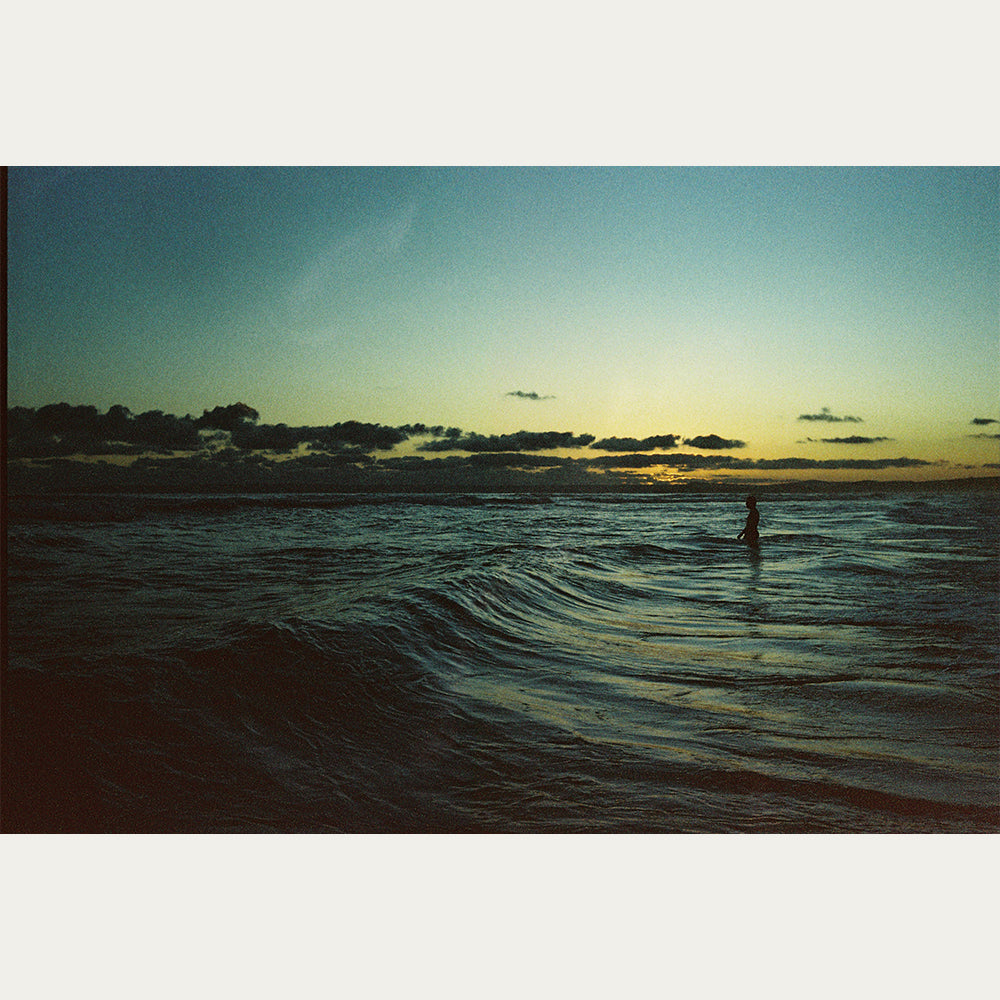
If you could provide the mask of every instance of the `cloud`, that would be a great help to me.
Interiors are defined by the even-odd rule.
[[[315,432],[311,440],[310,446],[319,449],[327,442],[338,447],[345,444],[357,446],[366,449],[388,450],[407,439],[406,433],[397,428],[376,424],[347,421],[333,425],[310,429]]]
[[[481,468],[514,467],[527,468],[544,468],[569,463],[576,463],[575,459],[563,459],[533,454],[525,454],[518,452],[502,452],[498,453],[489,453],[473,454],[465,460],[470,467]]]
[[[870,444],[879,442],[892,441],[892,438],[880,436],[876,437],[852,436],[841,438],[825,438],[820,440],[824,443],[842,444],[853,445]]]
[[[232,432],[231,441],[234,446],[243,450],[264,450],[280,452],[291,452],[304,443],[313,451],[338,452],[355,449],[365,452],[376,450],[388,450],[407,439],[407,433],[401,429],[375,424],[349,421],[333,425],[313,427],[289,427],[283,424],[258,426],[241,422]]]
[[[624,454],[588,458],[588,463],[591,467],[604,469],[647,468],[657,466],[683,467],[689,459],[699,459],[703,456],[683,455],[670,455],[639,453],[622,453]]]
[[[225,430],[231,431],[243,421],[256,422],[259,418],[259,412],[240,401],[225,407],[217,406],[210,411],[205,409],[201,418],[196,421],[197,427]]]
[[[145,453],[202,452],[225,443],[242,452],[265,451],[289,453],[304,445],[315,452],[362,455],[375,450],[386,451],[408,439],[407,429],[351,421],[320,427],[290,427],[284,424],[258,425],[259,412],[241,402],[206,410],[198,420],[189,415],[178,417],[155,409],[136,415],[122,405],[114,405],[102,416],[94,406],[71,406],[65,403],[51,404],[37,410],[16,406],[8,411],[8,449],[12,458],[39,458],[74,455],[141,455]],[[436,432],[457,437],[462,433],[457,429],[432,428]]]
[[[95,407],[58,404],[33,410],[18,406],[8,410],[8,445],[11,458],[36,458],[38,489],[63,489],[74,482],[100,493],[104,488],[167,491],[176,488],[250,491],[275,489],[362,492],[369,490],[461,491],[534,490],[541,488],[593,491],[656,487],[658,476],[647,471],[658,468],[682,474],[704,472],[749,473],[903,469],[945,464],[904,457],[878,459],[742,458],[718,452],[745,445],[713,434],[683,440],[709,453],[677,452],[678,435],[594,440],[594,435],[552,431],[483,436],[451,427],[413,424],[397,427],[351,421],[325,426],[257,425],[256,411],[241,402],[205,411],[199,420],[151,411],[136,415],[120,405],[101,415]],[[131,467],[109,462],[70,462],[63,455],[130,455],[139,458]],[[393,447],[411,437],[423,438],[416,451],[453,453],[437,457],[392,454]],[[16,462],[7,467],[31,485],[32,465]],[[845,444],[862,444],[892,439],[849,437],[821,440]],[[552,456],[554,449],[584,449],[580,457]],[[187,452],[187,457],[173,458],[175,452]],[[151,453],[172,456],[153,459]]]
[[[247,452],[231,448],[215,453],[203,452],[180,458],[140,458],[130,466],[101,462],[84,462],[58,457],[32,463],[13,462],[8,471],[13,496],[66,490],[174,493],[186,491],[233,493],[307,492],[312,494],[399,493],[534,493],[552,491],[603,493],[650,489],[705,488],[706,482],[669,483],[649,470],[659,467],[681,474],[720,469],[731,476],[774,471],[780,479],[795,471],[842,469],[869,470],[926,466],[936,464],[907,458],[881,460],[822,461],[794,458],[755,461],[717,454],[630,454],[574,458],[506,452],[436,457],[390,456],[378,459],[354,451],[334,455],[310,454],[280,460],[260,452]],[[718,484],[724,490],[740,480],[731,478]],[[997,469],[999,463],[981,468]]]
[[[744,441],[733,439],[725,439],[715,434],[711,434],[706,436],[699,436],[688,439],[684,439],[684,444],[692,447],[710,450],[725,450],[743,448],[747,446]]]
[[[775,460],[760,459],[753,461],[752,468],[760,470],[825,469],[860,470],[872,470],[892,468],[926,467],[935,464],[931,461],[901,457],[890,459],[847,459],[817,460],[794,458],[775,459]]]
[[[542,396],[535,392],[526,392],[519,390],[506,393],[505,395],[525,400],[538,401],[547,400],[556,398],[555,396],[549,395]]]
[[[665,435],[651,436],[643,439],[611,437],[602,439],[591,444],[591,449],[615,452],[636,452],[651,448],[672,449],[676,447],[680,436],[672,434]]]
[[[800,415],[797,419],[801,421],[813,421],[837,423],[837,422],[860,423],[864,421],[862,419],[852,416],[845,416],[841,417],[833,415],[827,407],[822,407],[820,414],[806,414]]]
[[[94,406],[73,406],[63,403],[45,405],[37,410],[17,406],[8,411],[8,447],[12,457],[50,457],[64,455],[138,454],[148,451],[170,452],[200,450],[203,446],[197,423],[190,415],[181,418],[156,410],[134,415],[124,406],[114,405],[103,416]]]
[[[459,450],[470,452],[514,452],[548,450],[560,448],[578,448],[586,446],[594,440],[594,436],[589,434],[575,435],[570,432],[530,432],[522,430],[513,434],[495,435],[486,436],[471,432],[461,437],[454,437],[441,440],[437,439],[417,446],[417,450],[434,452],[453,451]]]
[[[992,418],[982,418],[978,417],[972,419],[971,424],[977,426],[983,426],[996,423],[1000,423],[1000,420]]]
[[[397,429],[408,437],[413,436],[429,436],[437,438],[443,437],[452,438],[457,438],[461,436],[462,432],[460,428],[454,427],[450,427],[446,428],[442,425],[428,426],[419,422],[415,424],[409,424],[401,426]]]
[[[978,434],[968,435],[968,437],[980,439],[1000,439],[1000,433],[993,433],[991,434],[983,433]]]
[[[588,460],[592,466],[606,468],[646,468],[656,466],[666,466],[683,471],[710,470],[767,471],[798,470],[869,470],[928,466],[934,463],[923,460],[903,457],[891,459],[845,459],[821,460],[793,457],[777,459],[742,459],[725,455],[701,455],[680,453],[669,455],[631,454],[619,456],[607,456]]]

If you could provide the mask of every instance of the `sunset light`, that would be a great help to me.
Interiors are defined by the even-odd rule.
[[[522,450],[515,435],[565,432],[575,441],[572,456],[605,466],[609,456],[593,440],[631,440],[633,456],[663,454],[657,480],[713,472],[800,478],[944,479],[996,475],[1000,454],[997,400],[998,172],[992,168],[574,168],[14,169],[10,172],[9,406],[32,409],[56,403],[196,417],[213,406],[243,401],[259,412],[261,426],[317,427],[352,421],[391,427],[422,425],[460,428],[462,437],[413,442],[375,455],[381,463],[399,455],[470,457],[462,442],[485,439],[495,452]],[[668,449],[644,449],[642,440],[674,438]],[[263,448],[262,458],[287,458],[282,449]]]

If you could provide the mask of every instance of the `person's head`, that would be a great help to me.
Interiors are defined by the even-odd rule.
[[[748,509],[752,509],[756,507],[757,500],[754,495],[749,495],[746,500],[745,505]]]

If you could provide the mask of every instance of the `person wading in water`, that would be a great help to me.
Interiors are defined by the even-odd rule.
[[[751,495],[747,497],[745,505],[749,511],[744,529],[743,529],[736,538],[744,540],[750,545],[757,545],[759,541],[758,522],[759,524],[759,513],[756,506],[757,501],[755,496]]]

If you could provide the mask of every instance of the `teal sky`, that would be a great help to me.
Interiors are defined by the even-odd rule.
[[[999,420],[1000,172],[995,168],[350,168],[11,169],[9,175],[8,404],[35,407],[54,402],[189,414],[240,400],[260,410],[261,422],[297,425],[357,420],[396,425],[421,421],[487,434],[552,430],[608,436],[717,435],[746,442],[745,457],[876,458],[899,456],[974,465],[998,461],[997,424],[972,426],[972,420]],[[864,444],[822,443],[848,434],[885,439]],[[861,422],[801,421],[825,413]]]

